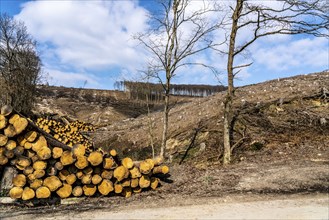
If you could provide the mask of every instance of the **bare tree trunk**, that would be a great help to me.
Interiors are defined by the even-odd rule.
[[[169,109],[169,90],[167,90],[165,96],[165,102],[163,118],[163,126],[162,141],[161,146],[160,157],[165,158],[166,155],[165,155],[167,139],[168,127]]]
[[[233,111],[232,105],[234,96],[234,85],[233,81],[234,77],[233,67],[234,59],[234,55],[236,36],[238,28],[238,21],[242,10],[243,4],[243,0],[237,0],[236,6],[234,12],[232,21],[232,25],[230,39],[228,58],[227,68],[228,80],[228,88],[226,97],[224,103],[224,112],[223,135],[224,148],[223,159],[223,164],[229,164],[231,160],[231,133],[232,129],[231,124],[232,119]]]

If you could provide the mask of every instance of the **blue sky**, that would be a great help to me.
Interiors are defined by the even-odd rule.
[[[143,69],[149,56],[132,37],[135,33],[145,31],[147,27],[147,15],[156,5],[156,1],[150,0],[119,1],[77,0],[70,1],[66,0],[21,1],[17,0],[0,0],[0,7],[1,13],[5,12],[24,22],[29,32],[38,41],[38,47],[48,82],[53,85],[61,85],[71,87],[80,87],[104,89],[113,89],[114,82],[118,80],[140,80],[139,70]],[[253,63],[251,67],[243,70],[236,81],[236,85],[245,85],[278,78],[321,71],[329,69],[329,44],[328,39],[311,37],[306,35],[300,36],[274,36],[257,41],[249,50]],[[218,79],[211,72],[200,68],[190,67],[179,72],[173,82],[179,84],[218,84]],[[224,72],[226,63],[225,58],[213,52],[208,52],[195,58],[199,60],[206,60],[208,64],[214,65]],[[219,77],[225,85],[225,73]]]

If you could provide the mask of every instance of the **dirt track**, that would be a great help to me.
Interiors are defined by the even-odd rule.
[[[96,209],[83,212],[71,212],[47,214],[34,216],[33,214],[25,215],[19,215],[12,218],[18,219],[104,219],[302,219],[329,219],[329,198],[328,194],[309,194],[307,195],[291,195],[287,197],[280,196],[275,199],[265,196],[256,198],[252,196],[247,200],[240,196],[231,196],[223,198],[199,199],[190,200],[182,203],[199,204],[197,205],[185,205],[165,207],[160,207],[156,208],[143,205],[145,209],[134,205],[129,205],[123,208],[111,210],[100,210]]]

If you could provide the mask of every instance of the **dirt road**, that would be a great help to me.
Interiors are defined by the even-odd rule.
[[[144,206],[140,207],[134,205],[114,210],[90,210],[87,212],[76,212],[56,213],[44,215],[21,215],[15,216],[15,219],[96,219],[286,219],[303,219],[307,220],[314,219],[329,219],[329,194],[312,194],[301,196],[289,196],[285,198],[272,199],[268,200],[264,198],[253,201],[236,201],[238,198],[213,198],[205,200],[201,199],[196,201],[188,201],[189,204],[199,204],[197,205],[158,207],[150,207],[148,208]]]

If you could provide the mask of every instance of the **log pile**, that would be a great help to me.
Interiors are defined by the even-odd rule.
[[[66,145],[71,147],[76,144],[80,143],[87,147],[88,149],[92,149],[93,145],[91,141],[82,134],[82,132],[94,131],[96,129],[90,124],[89,124],[79,121],[79,120],[71,122],[71,123],[66,120],[64,121],[67,123],[64,123],[59,120],[52,119],[47,117],[41,117],[36,120],[36,125],[40,128],[44,130],[46,132],[50,134],[56,139]]]
[[[143,190],[148,189],[156,189],[159,184],[159,175],[169,173],[169,168],[163,164],[161,158],[149,159],[137,162],[128,157],[120,159],[114,149],[107,152],[100,150],[91,150],[82,142],[72,143],[72,147],[63,148],[49,143],[43,134],[30,125],[30,120],[16,113],[8,106],[1,107],[0,122],[0,169],[6,166],[13,166],[18,170],[18,174],[12,178],[13,186],[9,192],[10,197],[15,199],[28,200],[35,198],[40,199],[44,199],[56,196],[62,198],[86,196],[109,195],[121,195],[125,197],[129,197],[134,193],[139,193]],[[43,124],[43,130],[47,129],[45,125],[48,125],[49,133],[56,135],[61,131],[52,132],[55,128],[56,123],[52,121],[45,123],[40,120],[37,122]],[[81,129],[80,125],[73,125],[70,129],[78,127],[77,132]],[[61,127],[57,124],[58,129]]]

